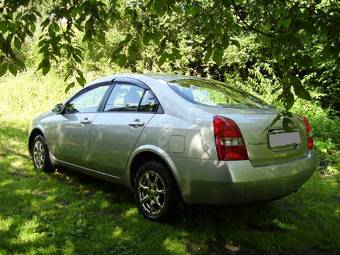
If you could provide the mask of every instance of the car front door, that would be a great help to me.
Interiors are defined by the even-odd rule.
[[[96,85],[85,89],[79,93],[67,103],[63,112],[58,117],[56,128],[56,137],[54,155],[57,159],[65,162],[80,166],[86,166],[85,160],[89,151],[89,147],[91,131],[91,126],[94,119],[106,92],[108,93],[109,85]]]
[[[88,158],[88,164],[90,168],[119,177],[123,175],[127,161],[136,143],[144,128],[157,111],[159,107],[159,103],[150,89],[141,83],[137,83],[120,81],[115,84],[105,105],[103,105],[101,112],[98,113],[92,125],[91,144],[91,151]]]

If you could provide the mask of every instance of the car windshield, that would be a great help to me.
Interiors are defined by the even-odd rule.
[[[272,107],[262,100],[246,92],[223,83],[215,81],[202,79],[198,80],[194,79],[182,79],[169,82],[170,87],[178,94],[185,99],[193,103],[211,106],[223,107],[242,108],[267,108]]]

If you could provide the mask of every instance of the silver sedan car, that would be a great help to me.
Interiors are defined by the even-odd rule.
[[[212,80],[186,76],[146,75],[122,74],[107,77],[94,81],[63,103],[57,105],[50,111],[34,119],[31,125],[28,142],[29,150],[37,170],[51,171],[58,165],[69,168],[129,187],[133,191],[139,211],[150,220],[165,220],[175,215],[181,203],[192,204],[202,203],[225,204],[236,204],[276,199],[296,191],[315,172],[316,164],[311,127],[306,117],[290,114],[283,114],[277,109],[250,94],[226,84]]]

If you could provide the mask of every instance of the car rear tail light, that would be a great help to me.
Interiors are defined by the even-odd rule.
[[[240,130],[237,124],[231,119],[219,116],[214,116],[213,122],[215,138],[217,152],[219,160],[248,160],[248,156],[246,147]]]
[[[307,134],[307,144],[308,150],[312,150],[314,146],[314,144],[312,134],[312,129],[310,124],[307,118],[305,117],[307,116],[303,116],[303,123],[304,123]]]

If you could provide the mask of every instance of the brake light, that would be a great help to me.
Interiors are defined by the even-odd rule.
[[[312,128],[310,124],[310,123],[306,117],[307,116],[303,116],[303,123],[304,123],[307,135],[307,144],[308,150],[312,150],[314,146],[314,144],[312,134]]]
[[[215,138],[216,147],[219,160],[248,160],[248,156],[245,144],[240,130],[237,124],[231,119],[219,116],[214,116],[213,122]]]

